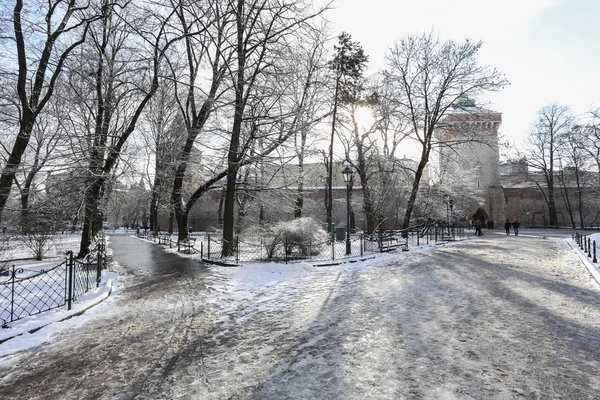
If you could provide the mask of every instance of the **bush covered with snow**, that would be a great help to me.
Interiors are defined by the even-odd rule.
[[[291,255],[296,249],[300,256],[306,256],[318,254],[323,246],[327,244],[329,240],[328,234],[323,229],[318,221],[313,218],[307,217],[279,223],[271,227],[268,231],[265,240],[268,258],[276,258],[278,249],[282,248],[287,256]]]

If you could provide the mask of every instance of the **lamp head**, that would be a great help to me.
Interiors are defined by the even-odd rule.
[[[344,178],[344,182],[348,185],[351,181],[352,182],[353,175],[353,171],[349,166],[347,164],[342,172]]]

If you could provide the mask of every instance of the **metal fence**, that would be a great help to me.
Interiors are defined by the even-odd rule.
[[[106,268],[106,245],[103,235],[96,238],[95,245],[90,254],[81,260],[75,259],[72,251],[67,252],[66,260],[57,265],[47,269],[25,268],[13,266],[1,271],[0,282],[0,319],[4,328],[9,323],[23,318],[66,305],[70,311],[73,302],[79,298],[93,287],[98,287],[101,279],[101,271]]]
[[[597,263],[597,248],[596,241],[582,234],[576,231],[573,235],[573,239],[584,252],[588,258],[591,258],[593,263]]]
[[[301,260],[310,261],[332,261],[345,258],[362,256],[369,254],[393,251],[399,249],[406,251],[410,248],[436,243],[452,241],[465,236],[464,228],[456,227],[428,227],[382,232],[375,235],[351,234],[349,241],[331,239],[324,242],[302,241],[295,241],[285,237],[270,236],[254,237],[250,236],[244,237],[238,236],[229,244],[220,239],[216,239],[209,235],[204,236],[202,240],[191,239],[181,242],[175,241],[168,235],[159,235],[153,238],[143,235],[137,235],[142,238],[156,240],[161,244],[172,248],[176,247],[181,252],[201,254],[201,259],[223,263],[256,262],[289,262]]]

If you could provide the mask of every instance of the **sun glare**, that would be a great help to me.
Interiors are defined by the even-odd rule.
[[[355,118],[357,123],[360,128],[364,129],[368,129],[372,127],[375,122],[375,118],[371,109],[367,108],[368,107],[358,106],[355,112]]]

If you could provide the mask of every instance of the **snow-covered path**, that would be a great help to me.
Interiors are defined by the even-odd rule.
[[[482,238],[446,246],[435,251],[402,253],[365,265],[355,264],[318,268],[302,265],[279,266],[261,265],[232,268],[187,268],[168,274],[137,274],[128,278],[126,290],[115,300],[113,308],[49,344],[0,360],[0,398],[7,399],[369,399],[436,398],[440,399],[485,398],[600,398],[600,290],[565,241],[522,233],[518,238],[486,233]]]

